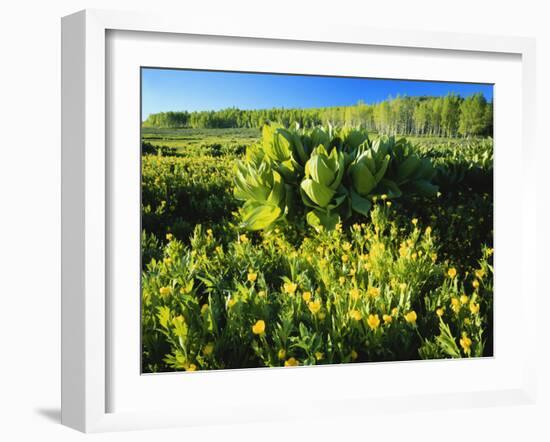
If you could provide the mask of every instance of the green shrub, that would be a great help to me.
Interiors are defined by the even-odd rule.
[[[340,222],[348,220],[355,213],[366,217],[369,213],[372,197],[379,195],[395,198],[415,195],[434,196],[439,188],[431,182],[435,172],[430,161],[417,155],[412,145],[405,140],[386,136],[371,143],[365,130],[347,128],[339,129],[318,127],[308,130],[296,128],[289,129],[267,124],[263,129],[262,143],[247,150],[246,158],[238,163],[238,169],[235,179],[235,197],[245,203],[240,211],[244,227],[254,231],[270,228],[280,221],[304,218],[309,225],[317,229],[332,229]]]

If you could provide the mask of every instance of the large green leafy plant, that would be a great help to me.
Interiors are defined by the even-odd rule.
[[[438,189],[432,182],[434,171],[430,160],[417,156],[413,146],[404,139],[397,140],[393,137],[381,137],[371,142],[365,130],[349,128],[318,127],[307,130],[296,127],[288,129],[274,125],[265,125],[261,143],[248,148],[245,160],[238,162],[235,180],[235,197],[244,202],[240,210],[243,225],[250,230],[266,229],[283,220],[298,220],[304,216],[307,223],[317,229],[332,229],[340,222],[347,220],[355,213],[365,217],[369,215],[372,198],[377,195],[387,195],[391,199],[417,194],[427,196],[435,194]]]

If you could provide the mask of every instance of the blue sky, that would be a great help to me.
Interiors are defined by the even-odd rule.
[[[417,96],[421,95],[440,96],[452,92],[465,96],[481,91],[489,101],[493,98],[493,86],[485,84],[456,83],[335,77],[307,76],[180,70],[170,69],[142,68],[142,118],[145,119],[151,113],[166,111],[178,111],[217,110],[229,107],[236,107],[240,109],[260,109],[277,107],[292,108],[306,108],[351,105],[361,100],[367,103],[377,102],[399,95]]]

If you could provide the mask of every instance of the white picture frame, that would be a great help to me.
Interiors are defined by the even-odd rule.
[[[301,415],[368,414],[374,410],[403,411],[409,407],[428,409],[532,403],[535,397],[535,322],[528,322],[521,334],[526,347],[517,360],[522,372],[510,384],[495,388],[455,392],[435,391],[422,395],[389,390],[387,396],[377,396],[375,401],[360,389],[357,395],[338,394],[336,390],[324,400],[314,397],[306,410],[301,403],[284,409],[265,400],[250,405],[235,398],[235,409],[242,413],[224,413],[221,406],[232,401],[221,397],[219,410],[215,405],[209,414],[200,405],[194,410],[169,408],[113,411],[108,399],[112,386],[110,374],[113,357],[108,330],[113,320],[107,289],[109,285],[108,252],[114,230],[108,228],[112,208],[109,190],[108,120],[109,114],[108,55],[107,33],[112,32],[152,32],[156,35],[197,36],[283,41],[289,44],[304,42],[359,47],[418,49],[444,52],[471,53],[482,59],[484,54],[508,54],[521,58],[521,101],[520,154],[524,186],[517,190],[521,203],[521,252],[522,275],[518,314],[526,315],[528,307],[536,303],[536,290],[530,256],[535,256],[535,192],[527,191],[534,167],[535,45],[533,39],[408,31],[394,32],[365,28],[290,26],[259,26],[252,23],[236,28],[229,23],[222,27],[197,20],[182,23],[178,17],[93,10],[86,10],[63,18],[62,25],[62,355],[62,423],[85,432],[209,424],[225,422],[271,420]],[[231,378],[233,383],[260,382],[266,371],[253,371],[248,380],[243,371]],[[304,371],[287,371],[285,382],[305,382]],[[353,376],[359,375],[364,366],[356,365]],[[231,374],[221,372],[217,379]],[[325,376],[331,376],[324,366]],[[496,101],[495,113],[500,112]]]

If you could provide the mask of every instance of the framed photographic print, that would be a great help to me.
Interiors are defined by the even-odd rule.
[[[367,414],[374,409],[398,410],[530,402],[534,393],[532,321],[525,321],[536,296],[528,251],[534,247],[533,195],[510,176],[528,176],[534,155],[531,131],[534,93],[533,42],[527,39],[346,29],[328,34],[317,29],[215,28],[199,22],[183,26],[170,18],[87,10],[63,19],[63,364],[62,421],[83,432],[273,419],[310,415]]]

